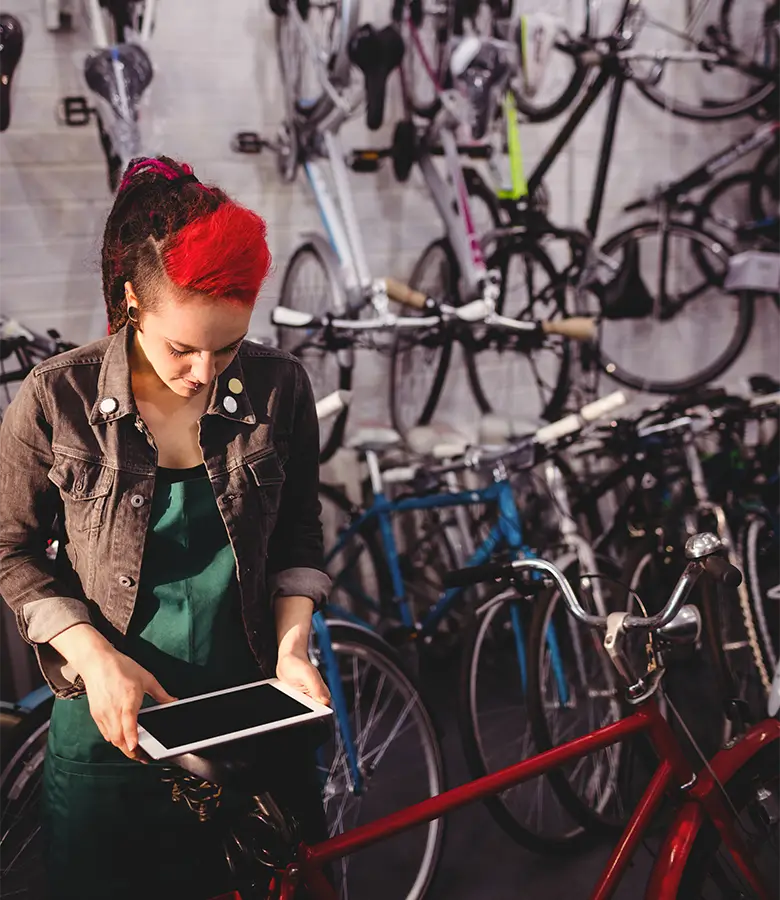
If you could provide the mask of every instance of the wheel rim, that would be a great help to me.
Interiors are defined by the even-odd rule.
[[[606,244],[598,257],[607,271],[619,272],[625,261],[627,248],[633,238],[638,249],[638,272],[642,284],[633,283],[624,296],[629,299],[645,293],[650,313],[640,318],[601,318],[599,333],[599,350],[602,364],[607,373],[637,389],[670,393],[695,387],[715,377],[727,367],[741,349],[749,329],[751,313],[742,295],[729,293],[705,280],[696,262],[694,247],[704,255],[708,267],[722,279],[728,268],[728,251],[716,238],[675,224],[663,235],[657,223],[647,223],[625,232]],[[591,293],[584,298],[591,314],[599,313],[601,305]],[[663,310],[664,299],[675,311],[670,315]],[[659,350],[665,348],[662,368],[658,364]]]
[[[714,53],[729,53],[728,46],[735,47],[746,60],[767,72],[767,77],[752,75],[734,65],[705,63],[701,61],[667,62],[657,83],[643,83],[654,63],[631,63],[641,90],[657,104],[681,115],[694,118],[717,119],[745,112],[771,95],[774,87],[770,73],[776,70],[778,55],[778,38],[773,28],[764,26],[762,4],[739,4],[739,11],[729,12],[731,4],[725,4],[722,16],[720,0],[708,2],[695,4],[694,19],[688,22],[686,4],[673,4],[664,11],[664,20],[648,17],[644,4],[633,49],[643,51],[695,51],[704,46]]]
[[[491,334],[489,346],[474,350],[470,374],[475,397],[483,412],[491,412],[513,419],[522,428],[525,422],[528,431],[534,431],[542,420],[556,417],[565,401],[570,359],[570,344],[562,338],[548,337],[542,347],[533,347],[524,337],[508,333],[496,332]],[[563,305],[555,283],[558,276],[549,260],[535,252],[518,250],[507,255],[497,263],[502,273],[503,314],[515,318],[547,321],[561,318]]]
[[[325,778],[324,802],[330,836],[441,792],[444,787],[440,777],[441,764],[435,740],[416,691],[396,667],[380,654],[359,643],[333,637],[333,649],[339,659],[342,684],[350,711],[350,720],[361,770],[367,779],[363,795],[358,796],[351,792],[352,777],[339,731],[335,729],[331,739],[322,750],[320,770]],[[369,896],[376,887],[376,872],[381,871],[384,884],[393,884],[392,895],[409,900],[418,900],[424,896],[437,859],[443,826],[442,820],[437,820],[336,862],[337,892],[340,900]],[[380,766],[386,780],[379,782]],[[396,777],[399,770],[404,772],[403,780]]]
[[[513,596],[512,592],[506,592],[488,602],[480,612],[482,616],[477,633],[469,673],[469,708],[483,773],[491,773],[538,753],[527,711],[511,625],[508,599]],[[496,799],[519,828],[544,840],[565,842],[582,834],[583,830],[566,813],[547,778],[541,776],[502,792]]]
[[[49,725],[48,721],[37,728],[11,760],[3,773],[2,790],[2,818],[0,822],[0,878],[2,882],[3,896],[34,897],[42,896],[43,854],[40,804],[42,792],[43,768]]]
[[[433,413],[438,397],[435,389],[441,376],[440,369],[448,360],[448,351],[445,340],[437,327],[425,335],[415,333],[398,335],[394,343],[392,365],[392,411],[394,426],[400,433],[405,434],[413,427],[419,424],[427,424]],[[456,288],[451,253],[445,243],[440,241],[431,245],[418,262],[409,280],[410,286],[434,298],[453,298]]]

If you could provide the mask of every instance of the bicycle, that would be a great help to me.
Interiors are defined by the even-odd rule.
[[[628,637],[632,631],[640,635],[666,633],[681,641],[692,640],[698,616],[684,603],[698,581],[710,590],[733,586],[741,576],[718,556],[719,542],[711,535],[697,535],[687,543],[688,563],[665,607],[653,616],[633,616],[624,611],[606,618],[588,615],[560,571],[542,560],[520,560],[503,567],[503,571],[454,573],[451,583],[473,583],[481,577],[515,580],[525,570],[549,578],[563,596],[568,611],[581,623],[604,633],[604,646],[635,711],[625,718],[497,772],[308,848],[297,840],[295,825],[273,801],[258,778],[256,791],[246,787],[252,772],[234,764],[243,758],[239,748],[228,748],[218,759],[189,754],[170,762],[180,767],[175,776],[181,790],[193,794],[193,784],[237,784],[247,796],[247,812],[228,823],[232,841],[240,834],[253,834],[261,852],[244,857],[266,898],[291,900],[299,887],[307,890],[312,898],[334,900],[338,895],[322,872],[324,866],[483,798],[583,757],[587,753],[639,736],[648,738],[657,756],[657,767],[591,896],[604,900],[613,895],[634,853],[666,797],[678,808],[649,877],[647,896],[653,900],[711,897],[713,888],[722,896],[754,897],[769,900],[777,893],[777,750],[780,745],[780,723],[770,719],[753,726],[738,743],[712,757],[698,772],[686,759],[672,729],[661,714],[654,696],[664,672],[656,655],[636,670],[629,656]],[[247,890],[238,896],[245,900],[254,895]]]
[[[76,345],[63,340],[58,332],[52,328],[46,335],[38,334],[14,320],[0,316],[0,383],[5,394],[6,403],[10,403],[11,397],[10,385],[25,379],[36,363],[69,349],[73,349]],[[12,369],[7,369],[7,361],[13,357],[16,364]]]
[[[140,128],[139,113],[141,102],[153,78],[153,66],[146,49],[154,27],[156,0],[85,0],[94,49],[85,58],[83,71],[86,84],[94,96],[94,107],[83,94],[63,97],[58,109],[58,120],[70,127],[86,127],[94,117],[106,162],[109,187],[112,193],[116,191],[121,175],[131,160],[143,154],[143,139]]]
[[[776,1],[735,4],[734,0],[704,0],[674,5],[655,14],[649,0],[629,0],[622,5],[617,21],[643,54],[634,61],[648,64],[637,72],[635,82],[640,92],[655,105],[677,116],[702,121],[716,121],[770,109],[777,87],[778,40],[776,27],[779,13]],[[574,4],[553,3],[533,4],[534,12],[525,13],[530,4],[490,0],[492,32],[519,45],[524,66],[511,83],[517,106],[530,121],[548,121],[567,109],[588,81],[588,66],[580,54],[603,36],[604,15],[600,3],[588,0]]]
[[[13,15],[2,13],[0,19],[0,132],[4,132],[9,127],[11,116],[11,92],[13,81],[13,77],[22,55],[24,43],[24,32],[20,21]]]

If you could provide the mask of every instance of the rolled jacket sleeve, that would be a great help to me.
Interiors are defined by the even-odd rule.
[[[296,365],[295,409],[285,472],[285,479],[276,524],[268,545],[268,584],[271,600],[278,596],[305,596],[313,600],[316,609],[323,605],[330,591],[330,579],[325,571],[322,528],[320,520],[321,507],[319,499],[319,430],[313,393],[308,377],[301,365]]]
[[[47,478],[53,462],[51,426],[45,415],[34,372],[26,378],[0,424],[0,581],[0,594],[13,612],[22,637],[34,646],[44,675],[51,686],[60,692],[70,685],[67,662],[46,642],[73,625],[91,621],[86,603],[71,595],[67,587],[56,577],[53,563],[46,556],[47,541],[53,536],[52,531],[59,504],[58,488]]]

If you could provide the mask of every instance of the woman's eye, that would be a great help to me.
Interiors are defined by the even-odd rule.
[[[225,348],[219,352],[226,355],[232,354],[236,352],[239,348],[240,342],[232,346]]]
[[[172,346],[168,344],[168,348],[171,355],[175,357],[183,357],[190,354],[192,351],[180,351],[176,349]]]

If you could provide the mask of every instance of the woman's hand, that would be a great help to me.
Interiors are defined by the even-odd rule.
[[[326,705],[330,705],[331,699],[330,693],[318,670],[311,662],[306,654],[289,652],[279,655],[276,670],[277,677],[284,683],[304,693],[316,701]]]
[[[167,703],[176,699],[165,691],[154,676],[129,657],[122,654],[109,645],[109,649],[104,650],[94,656],[87,665],[82,665],[80,673],[85,685],[91,714],[103,737],[131,759],[141,759],[143,755],[138,747],[138,734],[137,717],[146,693],[159,703]]]

